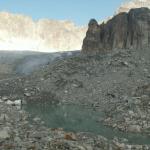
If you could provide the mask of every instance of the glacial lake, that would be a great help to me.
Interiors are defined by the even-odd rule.
[[[62,128],[67,131],[78,132],[87,132],[101,135],[109,139],[113,139],[115,137],[128,139],[128,143],[133,144],[150,144],[150,136],[143,135],[141,134],[129,133],[125,133],[115,129],[108,127],[104,126],[99,120],[103,117],[104,114],[100,112],[94,110],[85,106],[73,105],[51,105],[47,103],[31,102],[29,104],[28,102],[24,108],[29,114],[30,114],[32,118],[37,117],[41,118],[42,121],[44,121],[46,126],[50,128]]]

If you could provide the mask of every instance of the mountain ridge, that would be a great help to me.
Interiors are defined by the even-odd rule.
[[[148,8],[138,8],[134,9],[131,9],[128,13],[124,12],[119,14],[115,16],[106,23],[99,25],[95,19],[91,19],[89,23],[89,27],[85,38],[83,42],[82,51],[86,53],[89,52],[97,52],[106,50],[119,49],[134,49],[149,48],[150,46],[150,23],[149,25],[150,19],[150,9]]]
[[[67,20],[61,21],[46,19],[41,19],[37,21],[35,21],[30,17],[24,15],[8,13],[9,12],[0,12],[0,50],[22,50],[43,51],[47,52],[62,51],[79,50],[81,49],[82,41],[85,35],[86,30],[87,28],[83,26],[80,26],[82,27],[76,25],[72,22]]]

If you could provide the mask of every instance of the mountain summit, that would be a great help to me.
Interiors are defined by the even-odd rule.
[[[146,48],[150,47],[150,9],[146,8],[138,8],[134,9],[131,9],[128,13],[124,12],[119,14],[115,16],[105,24],[104,23],[100,25],[99,25],[95,19],[91,19],[89,23],[89,27],[85,38],[83,42],[82,51],[85,52],[90,52],[92,51],[97,52],[105,50],[111,50],[116,48],[119,49],[137,49]]]

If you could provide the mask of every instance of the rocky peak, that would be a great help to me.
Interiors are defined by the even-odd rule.
[[[94,26],[94,28],[98,26],[98,22],[94,19],[91,19],[89,22],[88,26],[90,27],[88,28],[93,28]]]
[[[138,8],[134,9],[131,9],[128,13],[124,12],[119,14],[115,16],[106,23],[104,23],[100,25],[98,25],[96,20],[92,19],[89,24],[89,28],[86,34],[86,36],[83,42],[82,51],[85,52],[97,52],[105,50],[111,50],[116,48],[119,49],[137,49],[150,47],[150,9],[146,8]]]

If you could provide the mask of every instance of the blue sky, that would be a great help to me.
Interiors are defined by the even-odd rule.
[[[84,25],[88,23],[89,19],[94,18],[98,20],[102,20],[114,14],[115,11],[120,5],[124,0],[0,0],[0,11],[5,11],[22,14],[30,16],[35,20],[42,18],[46,18],[60,20],[71,20],[75,22],[76,24],[80,25]]]

